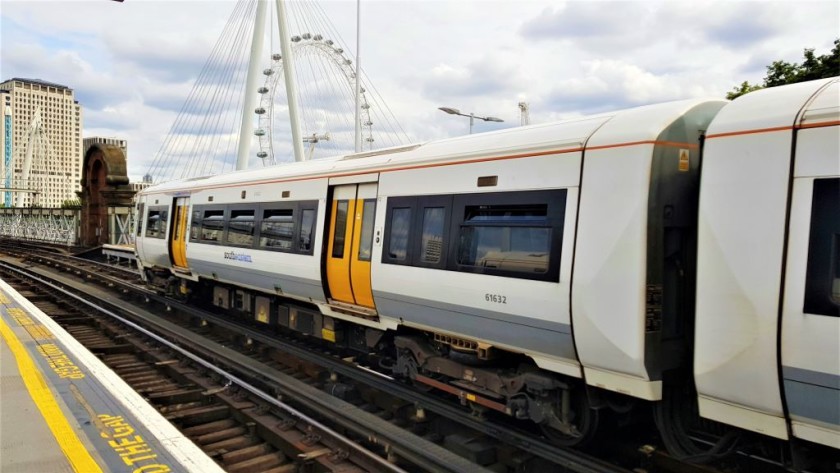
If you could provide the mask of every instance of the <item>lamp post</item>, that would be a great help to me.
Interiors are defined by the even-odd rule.
[[[505,121],[499,118],[490,116],[486,117],[476,116],[472,111],[468,114],[461,113],[458,109],[447,107],[439,107],[439,111],[440,110],[448,114],[463,116],[470,118],[469,132],[471,135],[473,130],[474,119],[492,122],[502,122]]]

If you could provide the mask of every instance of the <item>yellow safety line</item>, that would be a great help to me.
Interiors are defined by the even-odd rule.
[[[102,470],[92,457],[71,426],[55,399],[43,376],[29,356],[25,348],[5,322],[0,316],[0,333],[6,341],[15,357],[19,371],[32,399],[41,413],[64,454],[76,472],[102,472]]]

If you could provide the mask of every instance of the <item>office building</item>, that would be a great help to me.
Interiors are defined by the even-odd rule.
[[[15,206],[60,207],[64,201],[77,199],[76,193],[79,189],[83,156],[82,129],[82,110],[69,87],[36,79],[13,78],[0,83],[4,102],[8,98],[11,120],[11,132],[7,134],[4,126],[4,136],[11,136],[11,143],[3,143],[4,151],[10,147],[11,159],[11,185],[6,184],[8,175],[5,157],[0,163],[2,167],[2,196],[0,204]]]

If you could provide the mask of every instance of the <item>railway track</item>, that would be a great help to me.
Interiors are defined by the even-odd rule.
[[[77,280],[100,282],[105,288],[128,297],[141,298],[149,311],[164,311],[169,315],[156,324],[171,325],[173,320],[182,320],[180,329],[206,338],[198,344],[217,365],[222,357],[225,364],[250,379],[270,397],[288,400],[298,400],[313,396],[313,391],[329,392],[346,401],[346,407],[388,422],[394,432],[402,432],[409,442],[415,437],[437,447],[445,447],[470,460],[450,471],[488,468],[494,471],[575,471],[583,472],[629,471],[613,463],[597,459],[585,453],[559,448],[515,426],[474,415],[445,399],[440,399],[393,380],[368,367],[361,367],[349,359],[343,359],[319,346],[299,340],[282,338],[226,316],[211,313],[178,303],[159,294],[134,285],[132,275],[126,273],[110,274],[93,266],[87,267],[63,256],[28,253],[28,261],[51,266],[53,270],[72,272],[63,284],[85,286]],[[356,442],[365,443],[393,464],[417,470],[444,471],[440,466],[432,467],[399,443],[404,440],[384,430],[358,425],[358,418],[337,421],[337,428],[352,435]],[[717,471],[709,468],[679,463],[656,450],[612,445],[606,449],[614,461],[619,456],[626,467],[639,471]],[[138,362],[116,357],[121,364],[116,366],[138,371],[132,375],[143,383],[157,381]],[[183,365],[183,360],[175,364],[170,354],[154,361],[170,369]],[[330,396],[311,410],[316,412],[343,401]],[[184,432],[203,441],[214,440],[215,436],[203,437],[203,427]],[[213,386],[204,387],[206,392],[224,387],[224,380]],[[120,305],[126,302],[112,295],[110,305]],[[177,409],[193,409],[202,407],[189,402]],[[242,426],[224,428],[233,434]],[[236,390],[229,388],[221,391],[227,395]],[[237,406],[228,402],[231,410]],[[176,330],[171,326],[164,331]]]

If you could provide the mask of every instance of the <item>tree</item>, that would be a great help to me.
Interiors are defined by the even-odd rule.
[[[726,98],[731,100],[750,92],[763,88],[795,83],[824,78],[832,77],[840,75],[840,39],[836,39],[832,51],[828,54],[816,56],[813,49],[804,49],[804,60],[802,64],[792,63],[784,61],[775,61],[767,67],[767,73],[763,81],[763,85],[751,84],[745,81],[726,94]]]

